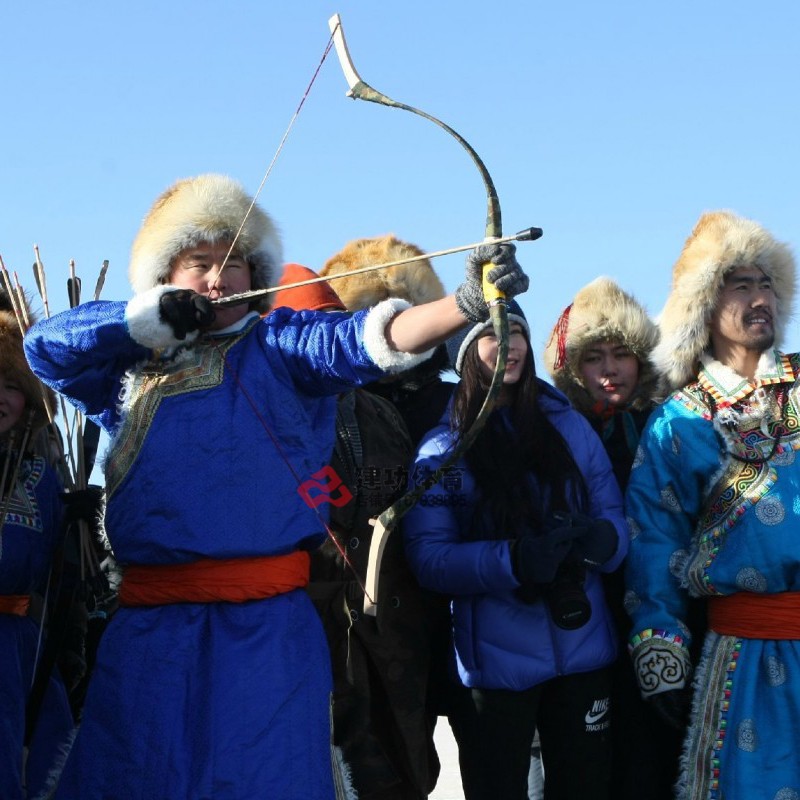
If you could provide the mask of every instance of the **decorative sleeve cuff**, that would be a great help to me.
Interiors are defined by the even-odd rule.
[[[161,320],[159,304],[160,298],[168,292],[177,290],[179,287],[171,285],[161,285],[136,295],[128,303],[124,312],[129,334],[138,344],[156,350],[173,348],[190,343],[200,335],[198,331],[190,332],[183,341],[176,338],[171,326]]]
[[[631,655],[637,680],[641,693],[644,698],[675,689],[681,689],[688,685],[691,673],[691,663],[688,651],[681,636],[661,630],[648,629],[633,637],[631,644]]]
[[[425,361],[433,355],[435,348],[419,354],[414,354],[395,350],[387,340],[385,330],[388,323],[395,315],[411,306],[408,302],[398,298],[390,298],[383,301],[370,310],[366,317],[363,332],[363,344],[368,354],[374,363],[385,371],[392,373],[401,372],[411,368]]]

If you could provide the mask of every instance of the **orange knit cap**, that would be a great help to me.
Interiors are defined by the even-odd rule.
[[[326,281],[316,283],[284,290],[277,292],[274,299],[273,308],[284,306],[296,310],[336,310],[343,311],[347,310],[337,294]],[[287,263],[279,282],[279,286],[295,283],[320,277],[312,270],[297,263]]]

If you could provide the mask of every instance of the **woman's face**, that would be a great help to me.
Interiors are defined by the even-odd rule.
[[[594,343],[584,351],[578,370],[593,401],[612,406],[622,406],[628,403],[637,386],[639,377],[639,361],[632,351],[622,344],[613,341]]]
[[[512,322],[509,329],[509,345],[503,382],[504,386],[516,384],[520,380],[525,366],[528,347],[521,324]],[[497,359],[497,340],[491,327],[477,339],[478,355],[481,365],[481,373],[487,382],[491,381],[494,372]]]
[[[25,397],[19,384],[10,374],[0,369],[0,434],[4,434],[11,430],[20,420],[25,409]]]

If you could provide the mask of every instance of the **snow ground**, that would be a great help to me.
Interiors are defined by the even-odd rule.
[[[446,718],[440,717],[435,728],[434,737],[435,744],[441,764],[441,772],[435,789],[429,796],[429,800],[464,800],[458,764],[458,753],[456,744]]]

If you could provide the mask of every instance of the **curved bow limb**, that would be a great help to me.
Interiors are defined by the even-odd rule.
[[[498,345],[497,360],[492,380],[483,404],[470,430],[463,436],[446,461],[426,480],[398,500],[375,520],[367,570],[364,609],[365,614],[377,616],[378,604],[378,584],[381,560],[387,539],[403,517],[427,490],[442,478],[446,472],[474,442],[494,409],[503,382],[508,348],[508,323],[506,299],[485,277],[494,265],[488,263],[484,268],[484,292]],[[429,120],[453,136],[468,153],[481,174],[487,197],[487,214],[484,241],[491,242],[502,237],[501,209],[494,184],[482,160],[464,138],[444,122],[423,111],[392,99],[372,87],[362,79],[354,65],[348,49],[339,15],[335,15],[328,21],[340,62],[349,87],[348,95],[354,98],[405,110]]]
[[[495,187],[487,168],[472,146],[455,130],[439,119],[415,107],[396,101],[376,90],[361,78],[354,65],[348,49],[339,15],[335,14],[329,20],[329,28],[332,34],[338,58],[349,87],[347,94],[350,97],[404,110],[420,116],[432,122],[454,137],[469,154],[481,175],[487,193],[487,211],[485,235],[487,241],[502,237],[502,219],[500,206]]]

